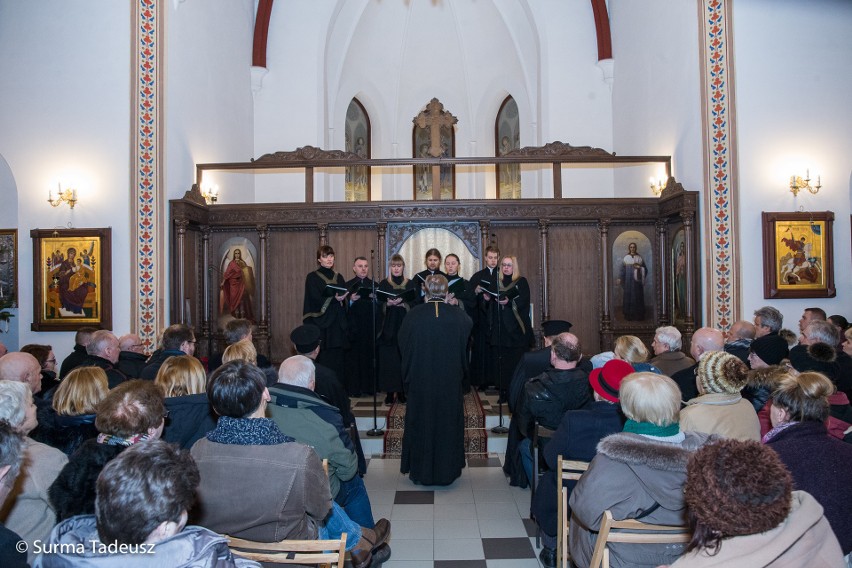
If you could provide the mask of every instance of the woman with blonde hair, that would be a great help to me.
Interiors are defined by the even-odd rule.
[[[684,525],[686,521],[683,488],[686,479],[687,463],[691,455],[713,437],[702,433],[681,431],[679,423],[681,399],[680,389],[672,379],[655,373],[630,373],[620,382],[618,399],[627,421],[622,432],[610,435],[599,442],[596,456],[571,493],[569,504],[572,512],[570,531],[570,557],[577,566],[589,566],[604,511],[610,510],[615,520],[636,519],[646,523],[666,525]],[[655,566],[672,562],[684,552],[683,544],[611,544],[610,562],[612,567],[641,566]]]
[[[79,367],[72,370],[63,380],[54,393],[51,406],[39,411],[38,440],[59,449],[69,456],[86,440],[96,436],[95,417],[97,404],[109,393],[108,381],[105,371],[97,367]]]
[[[830,404],[828,398],[835,390],[834,384],[824,374],[813,372],[804,372],[796,376],[789,374],[782,377],[772,395],[770,414],[773,427],[763,438],[763,443],[776,451],[791,474],[796,488],[809,493],[823,506],[825,514],[841,546],[844,555],[852,554],[852,508],[848,507],[852,500],[852,478],[847,473],[852,470],[852,446],[829,436],[826,424],[829,418]]]
[[[651,372],[663,375],[662,371],[655,366],[647,362],[649,356],[649,352],[642,341],[638,337],[631,335],[624,335],[617,338],[615,342],[614,351],[615,358],[630,363],[637,372]]]
[[[194,356],[172,356],[164,362],[157,374],[154,382],[164,390],[167,414],[162,439],[179,445],[187,450],[199,439],[216,426],[216,419],[206,395],[206,376],[202,365]]]
[[[252,342],[247,339],[243,339],[227,347],[222,356],[222,364],[235,360],[244,360],[253,364],[257,365],[257,352]]]

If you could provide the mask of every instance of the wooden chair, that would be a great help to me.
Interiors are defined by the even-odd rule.
[[[245,540],[224,535],[232,552],[242,557],[261,562],[267,562],[285,564],[314,565],[318,566],[344,568],[346,537],[344,532],[339,539],[321,540],[287,540],[276,543],[263,543]]]
[[[530,509],[532,509],[532,505],[534,501],[536,489],[540,477],[543,472],[539,468],[540,459],[539,450],[540,444],[542,440],[549,440],[556,431],[542,425],[536,420],[531,441],[531,445],[533,464],[533,477],[530,481],[531,494]],[[540,535],[538,531],[536,533],[536,548],[540,548]]]
[[[571,480],[579,480],[582,475],[589,467],[589,462],[574,460],[565,460],[559,454],[558,461],[557,471],[559,475],[557,479],[558,517],[557,550],[560,556],[562,568],[568,568],[568,536],[570,520],[566,515],[568,508],[569,491],[565,482]]]
[[[605,510],[589,568],[609,568],[609,552],[607,543],[657,544],[686,543],[690,541],[691,535],[687,527],[649,524],[631,519],[618,521],[614,520],[610,510]]]

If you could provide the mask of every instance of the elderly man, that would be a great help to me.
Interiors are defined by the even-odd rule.
[[[269,388],[271,400],[267,408],[268,414],[284,434],[313,448],[321,459],[327,459],[330,490],[334,499],[357,524],[373,529],[375,525],[367,492],[358,470],[358,459],[355,448],[338,410],[329,403],[324,401],[314,392],[315,380],[314,363],[306,356],[296,355],[285,360],[279,368],[279,383]],[[387,560],[391,553],[383,547],[374,552],[374,562]]]
[[[188,452],[160,440],[128,449],[109,463],[98,477],[96,515],[82,515],[63,521],[44,545],[54,552],[40,556],[41,566],[46,568],[82,565],[93,567],[142,564],[162,566],[213,566],[225,568],[234,567],[260,567],[256,562],[233,556],[225,538],[205,528],[186,525],[188,512],[194,501],[199,479],[198,469]],[[107,549],[117,545],[125,547],[129,554]]]
[[[14,484],[20,468],[24,452],[24,445],[23,436],[12,428],[7,422],[0,421],[0,507],[2,507]],[[0,564],[5,568],[28,568],[26,552],[15,547],[21,541],[21,537],[0,523]]]
[[[119,337],[119,345],[120,351],[117,366],[118,370],[124,374],[127,378],[139,378],[143,370],[147,363],[147,357],[145,353],[145,346],[142,342],[138,334],[127,334]]]
[[[41,367],[36,358],[29,353],[17,352],[11,352],[0,359],[0,380],[6,380],[25,383],[28,385],[33,395],[39,393],[41,389]]]
[[[676,373],[671,377],[678,385],[681,391],[683,401],[686,402],[698,396],[697,377],[697,372],[698,364],[703,356],[709,353],[717,351],[722,351],[724,346],[724,338],[722,332],[716,329],[707,327],[702,327],[693,334],[690,350],[690,354],[697,363]]]
[[[824,373],[835,383],[838,391],[845,393],[848,397],[852,397],[852,359],[844,352],[836,347],[839,340],[836,327],[828,321],[820,320],[813,320],[805,327],[799,345],[790,350],[790,358],[797,370],[813,370]]]
[[[783,316],[780,311],[773,307],[769,306],[766,306],[754,311],[755,339],[770,334],[776,334],[781,330],[783,323]]]
[[[403,383],[408,399],[402,448],[401,472],[408,475],[412,482],[427,485],[448,485],[460,476],[465,463],[464,450],[464,423],[462,381],[468,367],[467,342],[473,323],[464,311],[444,302],[449,287],[445,275],[426,276],[424,286],[427,301],[412,308],[404,318],[398,334],[398,339],[402,360]]]
[[[550,429],[556,429],[566,411],[579,409],[593,401],[592,389],[588,380],[588,374],[577,366],[582,356],[582,351],[579,339],[572,333],[562,333],[555,337],[551,346],[551,369],[532,379],[525,385],[524,392],[519,401],[516,414],[511,417],[513,421],[517,420],[519,430],[526,437],[520,442],[519,450],[527,480],[531,479],[533,472],[531,439],[536,422]],[[509,462],[509,448],[505,462]]]
[[[60,381],[72,370],[81,364],[88,356],[86,349],[92,335],[98,329],[93,327],[80,327],[75,334],[75,344],[71,353],[63,360],[58,377]]]
[[[109,388],[113,388],[119,384],[127,380],[127,376],[117,369],[117,365],[121,349],[120,350],[119,341],[111,331],[105,330],[100,330],[93,333],[86,349],[89,356],[82,362],[80,366],[93,366],[98,367],[104,370],[108,379]]]
[[[681,351],[682,345],[682,336],[679,330],[672,326],[664,326],[656,329],[655,335],[652,345],[655,357],[648,362],[661,370],[663,374],[670,377],[676,373],[695,364],[694,360]]]
[[[154,380],[158,372],[165,360],[173,356],[182,355],[194,356],[196,340],[194,333],[189,327],[184,324],[173,324],[164,330],[161,341],[162,345],[162,350],[152,355],[147,364],[143,370],[140,378],[148,380]]]
[[[728,340],[724,346],[724,351],[737,357],[747,365],[749,365],[748,359],[750,351],[750,345],[755,338],[756,330],[755,326],[750,322],[741,319],[733,324],[727,335]]]

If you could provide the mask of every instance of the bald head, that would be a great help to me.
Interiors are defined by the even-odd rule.
[[[697,361],[701,358],[703,354],[715,351],[721,351],[724,346],[724,338],[722,332],[717,329],[706,327],[702,327],[693,334],[690,351],[693,358]]]
[[[579,339],[572,333],[565,332],[560,334],[553,338],[551,346],[551,364],[556,368],[564,369],[574,367],[581,357],[582,353]]]
[[[119,337],[119,347],[121,351],[125,351],[139,353],[144,353],[144,346],[141,341],[140,337],[136,334],[127,334]]]
[[[36,395],[41,389],[41,366],[36,358],[32,355],[28,353],[18,352],[11,352],[0,359],[0,380],[6,380],[25,383],[29,385],[31,392]]]
[[[756,329],[753,323],[743,320],[741,320],[734,323],[729,331],[728,338],[732,341],[745,339],[746,340],[753,340],[755,337]]]

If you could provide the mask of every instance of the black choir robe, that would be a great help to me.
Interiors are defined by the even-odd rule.
[[[306,276],[303,309],[303,323],[307,325],[315,325],[321,330],[321,348],[317,361],[335,371],[339,377],[344,377],[344,350],[347,345],[345,307],[332,296],[325,296],[326,285],[330,284],[345,287],[345,279],[333,270],[320,267]]]

